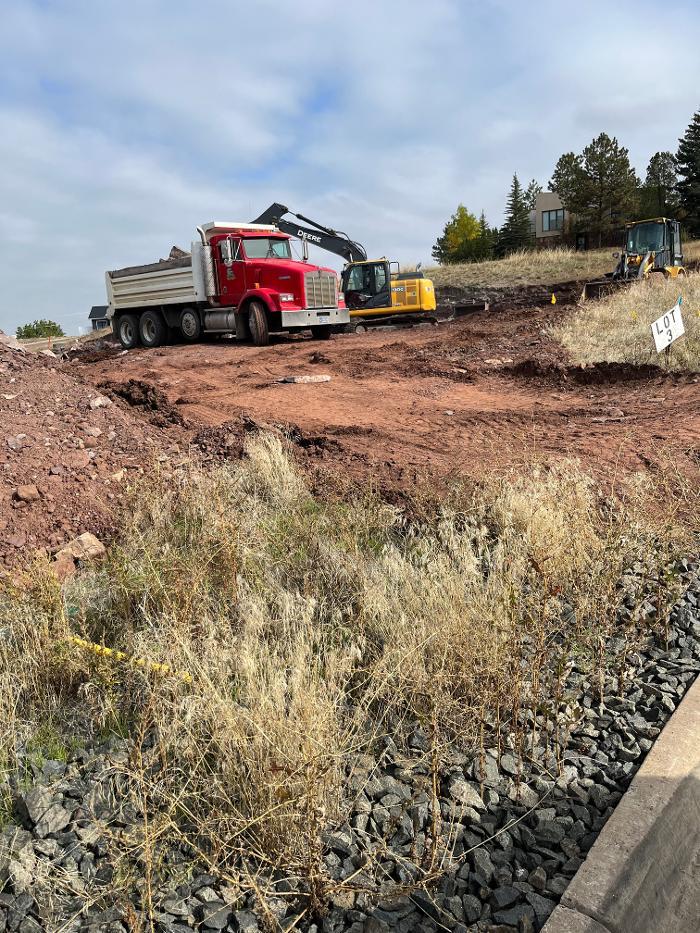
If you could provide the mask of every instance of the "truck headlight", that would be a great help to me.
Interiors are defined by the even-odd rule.
[[[291,293],[280,293],[279,298],[281,302],[291,302],[295,301],[295,296]]]

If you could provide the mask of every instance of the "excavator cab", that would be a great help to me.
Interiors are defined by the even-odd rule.
[[[384,258],[380,260],[349,263],[342,272],[341,281],[341,289],[344,295],[347,306],[350,311],[369,311],[391,307],[391,275],[389,261]]]

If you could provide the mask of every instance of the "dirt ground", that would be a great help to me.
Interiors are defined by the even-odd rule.
[[[53,551],[85,531],[101,536],[108,534],[129,479],[152,463],[175,461],[180,451],[178,431],[161,430],[62,368],[60,361],[0,346],[0,564],[13,565],[39,549]]]
[[[359,479],[374,478],[386,487],[402,488],[426,473],[435,477],[461,471],[474,475],[535,457],[572,456],[609,481],[617,472],[652,468],[664,451],[672,450],[681,469],[695,471],[700,450],[700,387],[696,376],[673,377],[654,367],[600,365],[583,369],[570,366],[561,347],[549,336],[548,325],[570,310],[560,305],[477,313],[448,324],[338,336],[327,342],[287,336],[262,349],[227,340],[116,354],[97,354],[72,362],[73,370],[108,392],[129,383],[137,395],[157,390],[166,422],[175,411],[184,417],[189,434],[205,451],[238,453],[241,427],[252,422],[281,423],[294,426],[294,435],[306,453]],[[282,384],[278,380],[292,375],[330,375],[331,381],[307,384]]]
[[[547,328],[568,309],[559,305],[475,313],[449,324],[339,336],[323,343],[306,337],[283,337],[264,349],[228,340],[125,352],[118,349],[82,352],[67,362],[0,346],[0,560],[10,567],[38,548],[54,551],[84,530],[108,538],[131,476],[156,464],[168,471],[192,454],[211,460],[240,456],[246,432],[262,425],[283,426],[297,446],[300,460],[311,471],[316,486],[369,482],[398,501],[417,484],[437,488],[454,474],[480,475],[540,458],[576,457],[608,486],[623,472],[654,469],[670,452],[678,469],[698,479],[700,456],[700,387],[697,376],[672,376],[654,367],[603,365],[585,368],[571,366]],[[280,383],[285,376],[331,376],[330,381],[296,384]]]

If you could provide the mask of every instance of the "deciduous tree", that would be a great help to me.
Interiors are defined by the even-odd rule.
[[[460,204],[456,211],[445,225],[443,232],[436,242],[432,250],[432,257],[441,264],[469,261],[481,231],[480,225],[475,215],[471,214],[464,205]]]
[[[17,339],[28,339],[46,337],[60,337],[64,336],[64,331],[60,325],[50,320],[40,319],[17,328],[16,335]]]

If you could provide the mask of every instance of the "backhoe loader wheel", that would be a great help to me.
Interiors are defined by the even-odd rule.
[[[127,349],[131,349],[139,345],[139,332],[138,319],[133,315],[127,314],[119,317],[116,327],[118,338],[123,348]]]
[[[311,327],[312,338],[319,340],[328,340],[331,336],[331,325],[318,325]]]
[[[154,310],[150,310],[143,313],[139,320],[139,336],[144,347],[152,348],[157,347],[165,343],[167,336],[167,326],[161,313]]]
[[[269,328],[267,314],[262,304],[257,301],[252,301],[249,306],[248,318],[253,344],[256,346],[265,346],[269,344]]]

